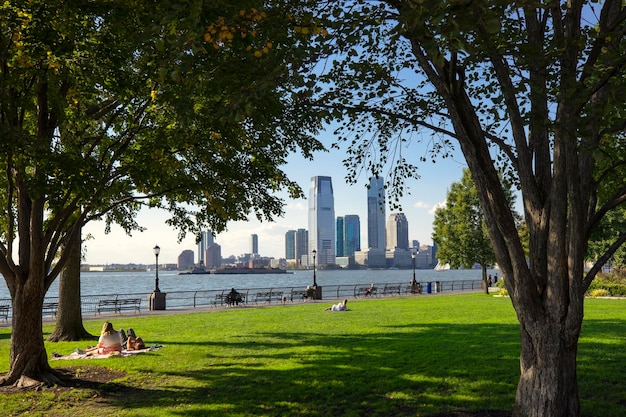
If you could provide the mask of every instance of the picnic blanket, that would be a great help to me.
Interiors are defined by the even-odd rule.
[[[57,353],[53,353],[51,360],[64,360],[87,359],[102,359],[118,357],[129,357],[135,355],[158,350],[164,346],[158,345],[154,345],[138,350],[124,350],[121,352],[113,352],[106,354],[98,354],[94,352],[86,353],[73,352],[68,355],[61,355]]]

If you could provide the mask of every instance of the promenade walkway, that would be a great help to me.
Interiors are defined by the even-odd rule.
[[[346,298],[366,300],[393,297],[415,297],[457,293],[482,291],[482,280],[463,280],[461,281],[419,282],[420,292],[416,293],[414,287],[407,283],[387,283],[378,285],[375,292],[370,296],[365,296],[365,290],[370,287],[370,283],[327,285],[321,288],[321,298],[317,299],[307,292],[307,287],[253,288],[235,289],[243,297],[237,306],[228,306],[227,295],[232,289],[214,290],[178,291],[166,293],[166,308],[162,310],[150,310],[150,294],[138,293],[87,295],[81,297],[81,309],[84,320],[97,320],[124,315],[159,315],[190,312],[215,311],[230,308],[243,308],[298,305],[305,302],[309,303],[330,304]],[[55,322],[58,306],[58,298],[48,296],[44,301],[43,319],[45,323]],[[0,299],[0,307],[5,306],[6,316],[0,311],[0,327],[11,327],[11,299]]]

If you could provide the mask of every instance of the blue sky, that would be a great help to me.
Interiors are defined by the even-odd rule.
[[[85,263],[94,264],[129,263],[154,263],[153,247],[157,244],[161,247],[159,263],[175,263],[181,251],[187,249],[196,250],[195,237],[190,235],[181,243],[177,243],[177,231],[164,224],[169,214],[156,210],[144,210],[138,218],[138,223],[148,229],[143,232],[135,232],[131,238],[118,227],[114,227],[109,235],[104,233],[104,223],[91,223],[83,230],[83,239],[89,234],[94,238],[84,243]],[[465,163],[461,156],[436,162],[418,162],[418,158],[423,154],[423,145],[413,142],[403,155],[411,156],[412,162],[418,166],[420,179],[407,182],[410,192],[401,200],[403,211],[409,221],[409,240],[417,239],[422,244],[432,244],[432,224],[434,207],[445,201],[447,191],[451,183],[460,181]],[[348,185],[345,180],[346,170],[342,163],[346,153],[332,148],[329,152],[316,154],[313,162],[296,155],[291,156],[285,169],[290,178],[299,184],[308,197],[310,177],[320,175],[332,177],[336,217],[351,214],[359,215],[361,224],[361,248],[367,247],[367,188],[368,178],[362,176],[355,185]],[[272,223],[260,223],[252,216],[250,222],[232,222],[227,231],[218,235],[215,240],[222,246],[222,256],[238,255],[250,252],[250,234],[258,234],[260,255],[280,258],[285,256],[284,237],[287,230],[301,228],[308,229],[308,203],[307,199],[293,200],[286,199],[285,216]],[[328,135],[322,135],[322,141],[328,145],[333,139]],[[387,207],[387,216],[392,212]]]

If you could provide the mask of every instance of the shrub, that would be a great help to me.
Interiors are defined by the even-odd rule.
[[[588,296],[593,297],[603,297],[611,295],[609,291],[607,289],[603,288],[598,288],[590,291],[588,291]]]

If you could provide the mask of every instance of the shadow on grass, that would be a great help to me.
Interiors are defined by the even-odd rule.
[[[253,338],[242,334],[241,340],[225,343],[201,343],[206,359],[202,368],[184,372],[163,370],[157,377],[180,381],[178,386],[168,385],[167,389],[139,389],[130,387],[112,392],[110,399],[114,405],[125,408],[166,407],[181,415],[221,415],[392,416],[425,415],[447,409],[511,409],[518,376],[518,327],[514,325],[427,325],[388,327],[383,331],[356,336],[327,335],[303,332],[277,332],[255,333]],[[228,356],[213,354],[227,350]]]

